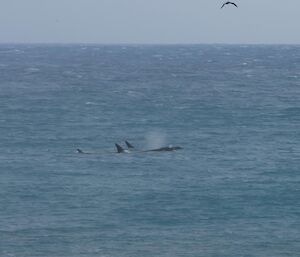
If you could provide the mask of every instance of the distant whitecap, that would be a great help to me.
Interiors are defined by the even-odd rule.
[[[38,68],[33,67],[25,69],[26,72],[33,73],[38,72],[41,70]]]
[[[93,102],[87,102],[84,104],[89,105],[97,105],[97,103]]]

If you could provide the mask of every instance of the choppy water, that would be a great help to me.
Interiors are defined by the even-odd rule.
[[[300,46],[225,46],[221,45],[183,46],[15,45],[0,45],[0,257],[54,257],[100,256],[111,257],[236,256],[300,256],[300,246]],[[114,142],[122,143],[126,139],[141,149],[172,144],[182,146],[184,150],[166,153],[128,154],[121,155],[106,153],[114,150]],[[75,153],[76,147],[97,154],[83,155]]]

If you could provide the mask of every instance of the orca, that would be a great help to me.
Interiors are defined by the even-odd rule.
[[[134,149],[134,146],[127,141],[125,141],[126,144],[128,149]]]
[[[129,153],[129,151],[124,149],[124,148],[119,145],[120,144],[115,143],[115,145],[117,149],[117,153]]]
[[[178,146],[174,146],[176,147],[170,146],[153,149],[147,150],[143,150],[133,151],[135,148],[132,144],[127,141],[125,141],[126,144],[128,149],[124,149],[123,147],[116,143],[115,144],[117,151],[118,152],[104,152],[107,153],[131,153],[132,151],[137,153],[150,152],[167,152],[179,150],[184,148]],[[76,150],[77,153],[82,154],[96,154],[98,153],[85,152],[82,150],[78,148]]]
[[[172,147],[174,146],[166,146],[168,147],[163,147],[155,149],[145,150],[140,152],[161,152],[174,151],[178,150],[183,149],[182,147],[178,146]],[[125,141],[126,144],[129,150],[135,149],[134,148],[134,146],[127,141]]]
[[[117,153],[129,153],[129,150],[125,149],[118,144],[116,143],[115,145],[117,149],[117,152],[101,151],[103,152],[86,152],[78,148],[76,150],[77,153],[80,154],[102,154]]]
[[[92,154],[90,153],[84,152],[84,151],[78,148],[77,150],[76,148],[76,152],[80,154]]]
[[[178,146],[173,147],[171,146],[166,146],[168,147],[163,147],[155,149],[147,150],[143,152],[163,152],[174,151],[178,150],[183,149],[182,147]]]

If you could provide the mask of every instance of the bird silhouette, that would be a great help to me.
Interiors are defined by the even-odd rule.
[[[230,1],[226,2],[222,5],[221,9],[226,5],[230,4],[236,6],[234,7],[239,7],[233,2],[228,2]]]

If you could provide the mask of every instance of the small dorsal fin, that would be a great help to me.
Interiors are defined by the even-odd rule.
[[[120,145],[116,143],[115,145],[117,149],[118,154],[119,153],[123,153],[124,151],[124,150]]]
[[[133,149],[135,147],[127,141],[125,141],[126,145],[127,145],[128,149]]]
[[[78,148],[77,150],[76,148],[77,153],[82,153],[80,154],[84,153],[82,150]]]

